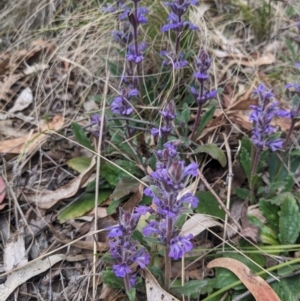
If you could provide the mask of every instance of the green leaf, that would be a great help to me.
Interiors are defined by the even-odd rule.
[[[298,264],[293,264],[295,265],[287,266],[283,267],[277,270],[277,272],[278,276],[285,277],[289,276],[289,275],[295,271],[299,270],[300,269],[300,265]]]
[[[129,161],[123,160],[117,160],[113,162],[117,165],[114,165],[108,162],[106,162],[101,165],[100,172],[102,177],[106,179],[107,182],[113,186],[117,186],[117,185],[122,178],[127,178],[131,176],[128,174],[133,174],[138,176],[142,174],[140,169],[137,167],[135,163]],[[128,173],[125,172],[119,168],[120,167],[127,171]]]
[[[279,239],[282,244],[294,244],[296,241],[299,235],[300,220],[299,209],[298,205],[295,198],[290,194],[290,195],[285,198],[281,206],[281,209],[279,213],[280,218],[279,219]]]
[[[266,219],[271,228],[277,233],[278,233],[279,219],[279,214],[278,216],[279,211],[279,207],[277,205],[273,204],[269,201],[264,199],[260,199],[259,202],[259,207],[260,211],[262,214]]]
[[[194,298],[198,298],[200,294],[203,295],[203,294],[207,294],[212,292],[215,285],[216,280],[215,279],[211,279],[206,279],[198,280],[194,280],[187,282],[184,286],[178,287],[172,287],[172,289],[176,292],[180,294],[182,294],[190,298],[190,297]]]
[[[86,157],[76,157],[67,161],[67,165],[71,168],[75,170],[80,173],[84,172],[90,165],[92,158]]]
[[[251,162],[251,156],[249,152],[244,148],[241,148],[239,155],[239,157],[240,163],[244,170],[247,177],[249,183],[251,180],[251,171],[252,167]]]
[[[205,144],[207,145],[202,145],[196,148],[193,154],[202,153],[204,153],[203,152],[208,154],[213,158],[216,160],[218,160],[222,167],[225,167],[227,163],[227,160],[225,155],[223,151],[218,147],[214,144]]]
[[[242,188],[238,187],[237,189],[236,187],[234,191],[236,195],[240,198],[244,200],[248,198],[250,194],[250,191],[248,189],[244,188]]]
[[[109,270],[104,270],[106,271],[102,271],[102,279],[104,283],[113,288],[124,288],[124,282],[123,278],[119,277],[116,276],[113,271]]]
[[[136,295],[136,290],[133,286],[129,291],[126,292],[129,299],[129,301],[135,301]]]
[[[300,300],[300,292],[299,287],[300,279],[300,275],[295,275],[295,276],[282,279],[278,282],[278,281],[273,282],[271,285],[274,290],[277,294],[281,301],[295,301]]]
[[[95,194],[93,193],[87,193],[82,196],[77,200],[73,203],[65,208],[59,213],[58,217],[59,223],[63,223],[71,219],[76,218],[82,216],[94,208],[95,198]],[[110,191],[101,191],[99,194],[98,201],[98,205],[99,205],[104,202],[108,198],[112,191],[108,190]]]
[[[72,123],[71,126],[75,136],[76,140],[83,146],[89,149],[94,151],[94,148],[90,142],[86,134],[86,133],[81,126],[77,123]]]
[[[276,232],[271,228],[270,227],[263,224],[257,217],[250,215],[249,214],[248,218],[251,223],[259,227],[259,236],[262,243],[273,245],[278,245],[279,243],[277,239],[277,230]]]
[[[215,103],[214,105],[213,103],[206,112],[202,115],[200,123],[196,132],[196,137],[199,136],[209,121],[213,118],[216,107]]]
[[[124,153],[127,154],[130,158],[135,159],[136,157],[134,151],[126,140],[124,136],[124,125],[116,120],[114,120],[114,123],[118,125],[118,127],[122,127],[122,130],[118,129],[117,130],[113,127],[109,127],[109,132],[112,138],[111,139],[111,145],[114,145],[114,147],[108,147],[107,150],[108,153],[112,152],[116,152],[117,149],[120,153]]]
[[[107,208],[107,214],[110,215],[114,214],[122,201],[120,200],[113,200]]]
[[[216,199],[212,194],[211,192],[207,191],[197,191],[195,195],[197,196],[199,200],[199,204],[195,210],[198,213],[206,214],[223,219],[225,218],[225,212],[220,207]]]

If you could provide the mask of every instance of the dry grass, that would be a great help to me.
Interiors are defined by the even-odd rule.
[[[21,83],[13,83],[1,101],[0,112],[5,113],[10,109],[20,90],[28,85],[33,92],[34,102],[24,113],[29,119],[18,121],[17,128],[27,130],[39,124],[41,120],[53,117],[58,114],[63,115],[67,122],[62,133],[70,138],[58,141],[65,144],[70,159],[73,151],[82,156],[85,152],[74,145],[69,124],[75,120],[87,126],[90,115],[101,110],[101,105],[89,101],[96,95],[102,95],[107,78],[108,63],[114,63],[122,70],[123,64],[112,41],[110,32],[117,26],[114,16],[101,11],[102,1],[90,0],[20,0],[16,1],[1,1],[0,6],[0,64],[5,61],[7,54],[10,66],[5,72],[0,71],[0,82],[9,75],[18,74],[28,66],[47,65],[23,78]],[[293,39],[298,33],[295,28],[290,28],[297,20],[300,10],[299,1],[275,1],[267,2],[264,11],[259,0],[253,5],[247,6],[247,1],[233,0],[231,1],[206,1],[190,11],[190,19],[200,28],[197,33],[185,36],[186,48],[194,55],[204,46],[213,56],[213,64],[211,82],[212,87],[222,87],[223,91],[219,98],[219,109],[231,124],[232,130],[228,131],[228,141],[234,141],[236,135],[248,131],[242,124],[233,122],[226,109],[243,98],[246,100],[250,89],[258,82],[264,82],[271,87],[275,87],[275,92],[281,95],[286,82],[295,77],[285,40],[287,38]],[[150,25],[143,27],[143,34],[150,45],[143,68],[143,75],[164,78],[160,68],[159,51],[175,46],[170,42],[171,36],[161,34],[160,29],[167,14],[160,1],[148,1],[142,1],[150,10]],[[137,106],[139,116],[151,116],[151,123],[158,118],[158,110],[167,100],[172,90],[190,83],[192,71],[179,73],[170,87],[159,87],[160,82],[150,90],[146,87],[147,95],[160,88],[160,93],[145,106]],[[11,166],[3,169],[12,183],[19,177],[25,184],[27,175],[24,170],[38,171],[36,188],[46,189],[51,171],[59,166],[51,163],[48,172],[36,154],[32,154],[35,160],[31,161],[31,155],[27,157],[22,170],[18,170],[16,177],[12,165],[16,169],[21,167],[14,157],[10,162]],[[80,269],[86,279],[77,288],[77,293],[73,300],[81,300],[82,296],[88,295],[89,283],[92,268],[88,265],[92,262],[88,260],[87,267]],[[111,72],[108,81],[108,96],[115,94],[120,84],[120,77]],[[63,232],[78,235],[75,224],[64,226]],[[208,142],[219,142],[218,129],[207,138]],[[257,61],[264,56],[274,57],[274,61],[262,65]],[[25,203],[26,209],[33,211],[39,217],[45,213],[36,211],[33,205]],[[15,219],[16,210],[8,212],[10,221]],[[288,5],[295,11],[288,14],[286,9]],[[181,99],[177,96],[176,100],[181,107]],[[100,274],[102,268],[101,263],[97,270]],[[42,39],[45,43],[34,44]],[[29,56],[30,51],[34,52],[34,56]],[[123,157],[118,150],[116,155]],[[74,177],[72,172],[68,179]],[[54,147],[57,147],[53,138]],[[43,180],[43,176],[49,177]]]

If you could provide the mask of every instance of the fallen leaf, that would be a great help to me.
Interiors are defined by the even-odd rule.
[[[18,111],[21,111],[28,107],[32,102],[33,101],[33,97],[32,90],[28,87],[23,90],[22,91],[16,100],[14,105],[9,111],[9,113],[14,113]]]
[[[71,204],[61,210],[58,216],[59,223],[63,223],[71,219],[77,218],[82,216],[91,210],[95,205],[95,194],[93,193],[88,193],[83,195],[78,199]],[[98,199],[98,206],[102,203],[107,200],[112,191],[108,190],[103,190],[99,192]],[[105,212],[106,214],[106,210],[104,210]]]
[[[21,230],[16,232],[8,239],[4,249],[4,267],[6,272],[10,271],[16,267],[20,267],[24,265],[28,262],[25,248],[24,235],[24,231],[21,227]]]
[[[46,190],[41,192],[41,191],[28,192],[24,191],[27,200],[32,203],[36,203],[37,206],[43,209],[48,209],[55,205],[58,201],[64,199],[69,198],[76,194],[79,188],[89,179],[90,175],[94,172],[95,166],[95,156],[91,162],[89,168],[82,173],[77,177],[71,181],[66,185],[61,187],[54,191]]]
[[[131,212],[139,203],[142,199],[143,197],[144,185],[140,183],[139,182],[138,188],[124,205],[123,208],[124,210],[129,211]]]
[[[222,267],[230,270],[239,278],[252,294],[257,301],[281,301],[276,294],[272,289],[268,283],[260,277],[253,274],[249,268],[243,263],[235,259],[229,258],[217,258],[208,263],[207,267],[209,268]]]
[[[118,183],[115,188],[113,192],[110,197],[111,197],[112,200],[117,200],[124,197],[125,196],[129,195],[128,194],[137,192],[140,184],[136,179],[132,178],[122,178]]]
[[[0,175],[0,204],[2,203],[5,197],[6,193],[6,186],[2,177]]]
[[[193,237],[197,235],[208,228],[212,227],[217,226],[223,227],[223,225],[217,221],[217,220],[212,217],[208,215],[202,214],[195,214],[189,219],[185,222],[181,230],[180,235],[186,236],[193,233]]]
[[[147,300],[160,301],[181,301],[167,292],[162,288],[148,269],[145,269],[145,280],[146,284]]]
[[[46,258],[42,260],[37,260],[33,262],[28,263],[24,268],[18,269],[16,271],[12,271],[8,276],[6,282],[0,285],[0,294],[1,300],[7,300],[10,295],[16,288],[24,283],[31,278],[44,272],[52,266],[65,258],[65,254],[56,254]]]
[[[17,138],[4,141],[1,142],[0,147],[0,153],[20,154],[21,153],[29,153],[35,150],[41,146],[45,142],[49,136],[47,134],[52,131],[56,131],[62,128],[64,124],[64,120],[63,116],[57,115],[53,119],[50,123],[45,124],[39,128],[37,133],[30,133],[22,137]]]

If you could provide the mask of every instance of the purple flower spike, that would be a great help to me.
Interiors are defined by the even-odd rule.
[[[130,276],[129,281],[132,286],[135,282],[135,276],[131,271],[130,267],[133,263],[137,263],[141,268],[145,268],[150,262],[150,257],[148,253],[145,248],[139,248],[137,242],[132,239],[132,234],[136,227],[141,213],[132,213],[125,211],[120,207],[119,212],[119,226],[110,227],[109,229],[111,229],[108,235],[109,240],[110,252],[112,257],[114,261],[113,270],[116,276],[124,278]]]
[[[175,224],[178,218],[183,214],[187,213],[189,209],[189,205],[194,208],[198,206],[199,201],[197,197],[192,195],[191,193],[187,193],[180,197],[180,193],[184,187],[186,181],[189,176],[198,176],[198,166],[195,162],[186,166],[184,161],[179,160],[176,146],[178,143],[172,141],[164,144],[164,149],[156,152],[157,160],[155,172],[151,172],[151,179],[150,186],[144,190],[144,194],[153,198],[154,209],[150,213],[157,218],[149,221],[147,226],[144,227],[143,232],[144,236],[149,236],[154,235],[160,240],[162,244],[169,248],[169,257],[176,259],[181,258],[183,254],[189,251],[193,248],[193,244],[190,242],[191,236],[186,237],[178,236],[179,232]],[[138,212],[146,211],[142,209]]]
[[[274,101],[270,102],[274,96],[264,85],[260,84],[257,89],[255,89],[253,93],[257,95],[259,99],[259,105],[251,105],[252,111],[250,115],[249,120],[253,122],[252,137],[252,141],[255,146],[259,149],[259,152],[265,148],[268,148],[272,151],[276,151],[283,147],[283,141],[279,138],[275,138],[271,136],[277,131],[276,127],[272,126],[271,123],[272,120],[277,117],[286,117],[290,114],[284,110],[280,109],[278,102]]]
[[[167,18],[168,24],[162,26],[161,31],[164,32],[171,30],[180,31],[181,31],[185,28],[183,27],[187,27],[191,30],[196,30],[199,28],[196,26],[188,21],[181,21],[181,18],[177,15],[175,13],[171,12]]]
[[[124,116],[129,116],[134,110],[133,106],[130,103],[130,99],[131,101],[132,97],[136,97],[140,94],[139,93],[137,89],[131,89],[128,91],[127,91],[124,89],[123,89],[120,96],[115,97],[113,101],[110,106],[111,109],[113,113]]]
[[[295,64],[295,67],[300,68],[300,62],[299,62]]]
[[[132,44],[128,47],[126,56],[126,60],[130,62],[134,62],[135,64],[139,64],[144,58],[145,57],[141,54],[147,49],[148,45],[145,43],[140,43],[138,46],[138,53],[136,53],[135,46],[136,45]]]

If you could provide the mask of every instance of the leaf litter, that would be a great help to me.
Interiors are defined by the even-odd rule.
[[[63,254],[50,255],[45,259],[39,259],[40,254],[66,245],[64,251],[80,255],[86,250],[93,251],[93,239],[86,241],[78,240],[78,233],[83,236],[92,229],[91,220],[84,220],[86,209],[61,220],[62,224],[58,225],[58,209],[66,208],[72,200],[80,195],[94,173],[93,167],[82,167],[73,169],[66,167],[69,176],[63,176],[62,166],[67,166],[67,156],[72,160],[77,154],[80,158],[83,152],[71,142],[66,144],[58,137],[61,133],[70,138],[70,121],[90,118],[78,107],[86,100],[83,95],[101,93],[102,89],[99,78],[90,76],[91,73],[98,74],[99,65],[93,63],[94,54],[99,50],[90,44],[91,53],[87,52],[89,48],[79,43],[75,45],[68,44],[69,48],[60,49],[59,42],[45,36],[26,45],[13,48],[1,55],[0,64],[0,74],[1,112],[10,123],[11,131],[5,129],[1,135],[0,154],[6,158],[3,164],[8,172],[9,185],[15,185],[18,198],[24,209],[26,219],[30,220],[31,233],[25,228],[25,241],[21,237],[21,228],[16,220],[14,231],[7,231],[9,238],[5,240],[5,251],[12,256],[20,247],[20,255],[13,260],[6,255],[6,271],[25,264],[21,279],[13,269],[5,283],[0,285],[0,293],[7,298],[17,288],[31,278],[42,280],[42,294],[46,295],[47,290],[43,285],[49,285],[49,280],[37,277],[48,270],[47,277],[53,280],[54,300],[66,300],[58,293],[67,287],[66,294],[70,299],[79,300],[80,296],[75,293],[87,288],[78,285],[76,276],[67,273],[68,268],[89,279],[89,270],[82,267],[89,263],[74,255],[74,262],[66,261]],[[217,79],[225,83],[223,96],[226,101],[215,111],[213,120],[208,123],[198,140],[204,141],[211,136],[219,143],[218,133],[223,131],[229,124],[237,127],[234,135],[251,130],[248,113],[249,106],[257,103],[249,96],[253,89],[252,84],[247,91],[244,87],[244,78],[234,77],[236,65],[242,68],[247,72],[254,72],[253,69],[266,70],[276,62],[273,52],[259,49],[253,53],[242,47],[244,39],[234,38],[230,39],[222,32],[216,29],[216,35],[211,34],[211,39],[220,49],[213,52],[220,61],[221,70]],[[108,216],[106,209],[111,200],[124,199],[120,204],[129,210],[135,207],[142,199],[142,187],[140,183],[129,178],[117,179],[117,184],[106,202],[102,203],[98,213],[100,230],[116,222],[115,215]],[[222,223],[212,217],[196,215],[185,223],[183,230],[197,235],[207,242],[206,248],[214,248],[213,239],[208,234],[207,228],[222,229]],[[165,292],[150,273],[146,272],[146,287],[149,300],[179,300]],[[25,246],[30,247],[33,232],[40,246],[43,239],[41,232],[46,233],[50,250],[40,250],[26,263],[26,251]],[[16,177],[11,162],[16,158],[21,161],[26,159],[29,163],[22,166]],[[87,36],[80,36],[76,30],[78,24],[71,23],[73,27],[74,40],[85,42]],[[198,13],[202,17],[209,14],[211,5],[201,4]],[[199,263],[193,270],[195,279],[199,279],[205,265]],[[37,157],[44,152],[51,154],[50,158],[55,157],[56,165],[44,156],[39,167]],[[54,179],[63,179],[52,191],[41,179],[48,184]],[[105,234],[96,249],[100,252],[107,249]],[[33,166],[54,171],[52,173],[41,172],[36,178]],[[279,120],[275,123],[285,132],[290,126],[283,120]],[[100,296],[106,300],[111,296],[112,292],[103,288]],[[2,192],[0,184],[0,198],[3,205],[7,205],[8,196]],[[37,12],[30,18],[29,27],[35,27],[34,21],[40,16]],[[84,106],[87,111],[97,111],[98,107],[92,101],[90,106]],[[244,233],[254,241],[258,234],[251,231]],[[243,231],[247,230],[247,217],[244,211]],[[234,150],[237,136],[229,136]],[[220,176],[210,182],[212,186],[217,187]],[[246,281],[253,280],[250,272],[246,272]],[[59,283],[56,278],[64,276],[67,281]],[[29,189],[28,180],[39,189]],[[242,186],[244,178],[242,174],[237,185]],[[88,34],[93,35],[94,28],[90,28]],[[3,213],[14,215],[0,207]],[[41,119],[47,120],[44,125],[40,125]],[[43,20],[43,25],[47,23],[48,17]],[[61,267],[54,266],[61,261]],[[226,265],[238,266],[231,262]],[[25,300],[19,293],[18,298]],[[88,126],[88,122],[83,122],[84,126]],[[147,170],[153,169],[147,164]],[[201,18],[196,14],[198,22]],[[288,223],[284,219],[280,223]],[[290,238],[294,241],[294,233]],[[21,110],[23,115],[17,115]],[[282,211],[290,209],[283,207]],[[242,84],[236,85],[239,80]],[[269,45],[264,45],[267,50]],[[223,157],[220,162],[225,162]],[[255,278],[255,283],[260,284]],[[75,18],[69,21],[74,22]]]

